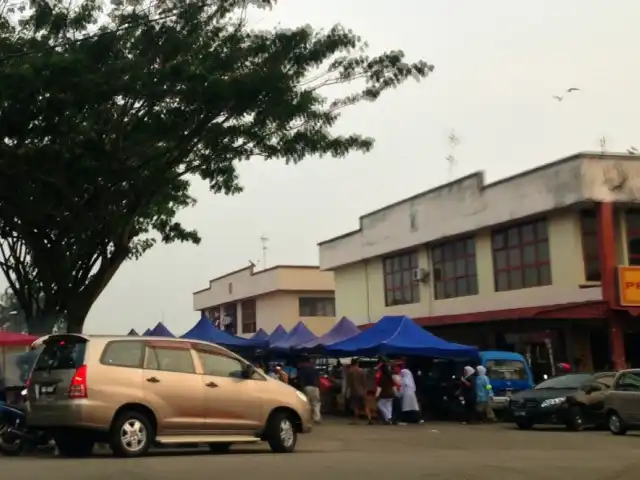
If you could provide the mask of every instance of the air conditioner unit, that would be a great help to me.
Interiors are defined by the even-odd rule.
[[[415,268],[413,271],[413,281],[422,283],[427,281],[429,276],[429,272],[425,269],[423,268]]]

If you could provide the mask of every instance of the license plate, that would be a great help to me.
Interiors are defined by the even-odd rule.
[[[47,386],[41,385],[39,389],[40,396],[41,395],[50,395],[55,394],[56,390],[56,386],[55,385]]]
[[[526,412],[517,411],[516,413],[515,411],[515,416],[525,416],[527,415]]]

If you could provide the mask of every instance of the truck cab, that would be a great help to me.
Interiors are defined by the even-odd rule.
[[[533,374],[527,361],[523,355],[514,352],[498,351],[479,351],[480,362],[487,370],[487,374],[490,380],[494,395],[493,402],[493,407],[498,410],[507,408],[511,395],[521,391],[531,389],[534,385]]]

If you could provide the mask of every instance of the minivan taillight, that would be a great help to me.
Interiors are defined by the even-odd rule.
[[[72,378],[69,386],[68,395],[68,399],[80,399],[87,398],[87,366],[82,364],[75,372]]]

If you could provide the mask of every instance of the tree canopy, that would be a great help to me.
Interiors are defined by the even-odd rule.
[[[90,308],[126,259],[139,257],[157,242],[200,242],[198,234],[175,221],[176,212],[196,203],[189,193],[190,181],[198,177],[206,181],[214,194],[236,194],[242,190],[236,170],[237,162],[257,158],[295,163],[309,156],[345,157],[351,151],[368,152],[374,140],[358,134],[339,135],[331,131],[344,108],[378,99],[382,93],[408,80],[425,78],[434,68],[424,61],[407,62],[402,51],[392,50],[377,56],[368,55],[366,42],[339,24],[325,31],[303,26],[293,29],[252,30],[246,14],[252,7],[271,7],[272,0],[211,0],[99,1],[33,0],[30,5],[5,3],[0,16],[0,194],[0,267],[27,316],[31,330],[46,329],[37,318],[65,316],[69,331],[80,331]],[[338,84],[351,85],[349,95],[330,97],[326,90]]]

